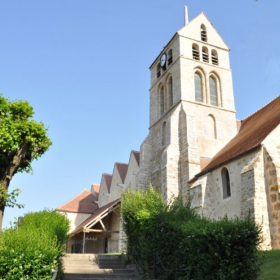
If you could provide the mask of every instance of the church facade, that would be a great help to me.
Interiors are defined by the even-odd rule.
[[[116,163],[112,174],[103,174],[99,189],[94,185],[94,202],[98,208],[82,217],[83,222],[72,230],[72,236],[84,232],[93,234],[94,226],[99,216],[95,213],[107,212],[108,226],[95,229],[103,232],[109,239],[113,236],[119,243],[119,251],[124,250],[124,236],[121,224],[121,218],[115,209],[121,195],[127,187],[136,188],[146,187],[150,184],[161,189],[162,195],[167,201],[174,195],[182,195],[186,201],[191,197],[193,206],[202,214],[212,219],[217,219],[227,214],[230,218],[237,216],[244,217],[250,213],[253,219],[262,225],[264,238],[263,249],[280,249],[280,122],[280,96],[273,101],[242,121],[237,121],[236,116],[228,47],[204,13],[189,22],[173,36],[151,65],[150,110],[149,134],[143,142],[139,152],[135,151],[131,152],[128,164]],[[65,205],[57,210],[67,213]],[[115,228],[110,230],[110,223]]]

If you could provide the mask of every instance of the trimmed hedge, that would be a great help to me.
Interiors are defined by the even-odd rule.
[[[25,214],[23,225],[18,228],[11,228],[3,231],[3,232],[0,236],[0,280],[28,280],[47,280],[51,279],[55,268],[59,264],[64,245],[68,237],[67,233],[69,228],[69,223],[65,216],[64,216],[54,211],[43,210],[45,211],[34,213]]]
[[[130,261],[138,263],[144,277],[157,277],[161,279],[210,280],[256,280],[260,272],[260,260],[257,254],[257,247],[261,241],[260,228],[249,217],[244,220],[236,219],[231,220],[226,217],[217,221],[212,221],[200,216],[191,208],[189,203],[184,205],[181,198],[176,198],[168,205],[161,199],[161,194],[150,187],[146,192],[138,190],[134,191],[128,190],[122,197],[122,212],[127,239],[128,257]],[[162,263],[165,267],[166,271],[162,268]]]

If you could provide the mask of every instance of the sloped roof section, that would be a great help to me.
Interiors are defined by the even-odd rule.
[[[108,174],[104,173],[103,176],[105,180],[107,186],[108,192],[109,194],[110,192],[112,179],[112,175],[110,174]]]
[[[117,199],[105,205],[98,209],[90,216],[85,220],[77,227],[71,232],[71,235],[81,232],[85,226],[86,227],[89,223],[91,223],[97,218],[103,214],[107,211],[112,207],[121,201],[119,200],[121,199]]]
[[[134,151],[133,149],[132,153],[133,153],[135,158],[138,165],[139,167],[140,163],[140,153],[138,151]]]
[[[100,185],[98,184],[92,184],[91,189],[94,194],[96,194],[96,201],[98,198],[100,189]]]
[[[128,164],[120,163],[116,163],[116,166],[120,175],[122,182],[123,184],[127,173],[128,168]]]
[[[228,162],[253,150],[261,146],[262,141],[267,137],[269,133],[277,127],[280,123],[280,96],[279,96],[262,108],[253,114],[242,121],[240,129],[237,135],[223,148],[215,155],[207,166],[198,174],[191,181],[206,173],[211,171],[216,168]]]
[[[92,192],[89,192],[91,191],[85,189],[79,194],[72,199],[67,202],[56,209],[56,210],[64,212],[81,213],[85,213],[90,214],[94,212],[98,207],[98,205],[93,201],[96,199]]]

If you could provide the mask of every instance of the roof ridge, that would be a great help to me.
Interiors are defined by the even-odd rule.
[[[115,164],[116,164],[129,165],[127,163],[115,162]]]
[[[241,120],[240,119],[241,123],[253,115],[260,111],[274,101],[278,98],[280,97],[280,95],[277,96],[273,99],[258,109],[249,115],[245,118]]]

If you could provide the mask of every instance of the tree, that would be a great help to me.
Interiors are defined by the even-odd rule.
[[[11,206],[11,194],[8,194],[9,185],[12,178],[17,172],[25,172],[29,173],[32,169],[31,164],[34,159],[36,160],[46,152],[52,143],[47,135],[47,128],[45,128],[43,123],[36,122],[33,118],[34,113],[32,108],[27,101],[18,100],[12,101],[0,95],[0,230],[1,232],[5,206]],[[19,206],[18,204],[14,203],[14,205]]]

